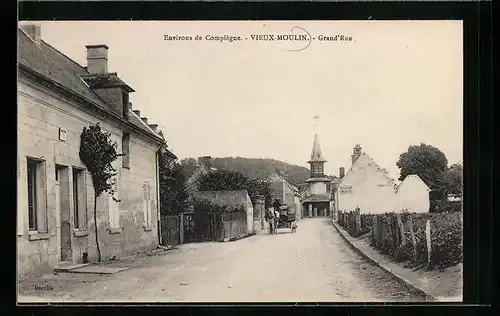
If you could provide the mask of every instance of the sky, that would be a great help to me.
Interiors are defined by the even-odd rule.
[[[80,64],[86,66],[86,44],[104,44],[108,46],[108,68],[135,90],[130,96],[133,107],[162,129],[170,149],[180,158],[205,156],[220,157],[232,156],[275,159],[307,167],[313,145],[314,133],[318,134],[324,157],[326,174],[337,175],[339,167],[350,168],[352,148],[357,144],[393,177],[397,178],[399,173],[396,163],[400,154],[423,141],[444,151],[450,164],[462,161],[463,115],[462,21],[211,21],[124,21],[120,22],[70,21],[40,21],[42,39]],[[308,41],[252,41],[252,34],[305,34],[314,38],[308,47]],[[165,41],[164,36],[201,36],[226,34],[249,40],[227,42],[200,40]],[[318,41],[319,35],[331,37],[338,34],[351,37],[352,41]]]

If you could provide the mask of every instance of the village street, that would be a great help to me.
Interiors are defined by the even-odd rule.
[[[113,265],[133,266],[128,270],[110,275],[97,275],[60,273],[20,283],[20,301],[31,299],[58,301],[115,301],[180,302],[207,301],[224,302],[302,301],[315,302],[335,301],[339,302],[354,301],[362,302],[379,301],[425,301],[424,297],[414,293],[382,270],[367,262],[358,254],[352,250],[326,218],[299,220],[297,233],[293,234],[283,228],[278,235],[257,235],[234,242],[186,244],[163,255],[143,257],[117,262]]]

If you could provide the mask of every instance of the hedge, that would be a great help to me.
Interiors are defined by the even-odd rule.
[[[339,222],[351,235],[356,237],[371,231],[371,245],[382,253],[390,256],[393,261],[400,262],[407,262],[409,266],[418,266],[427,265],[431,268],[435,267],[444,268],[462,262],[463,258],[463,237],[462,212],[430,213],[390,213],[371,215],[373,214],[361,214],[361,230],[353,230],[352,225],[356,221],[354,212],[339,212]],[[426,224],[429,219],[430,224],[431,250],[430,261],[428,260],[426,230]],[[412,230],[415,241],[415,247],[413,243]]]

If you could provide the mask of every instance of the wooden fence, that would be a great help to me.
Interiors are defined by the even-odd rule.
[[[245,211],[235,211],[233,212],[228,212],[222,213],[223,233],[224,238],[228,239],[236,237],[240,235],[247,233],[247,215]]]
[[[230,239],[243,234],[247,233],[247,216],[246,211],[237,211],[229,212],[196,212],[184,213],[177,216],[162,216],[162,240],[164,245],[177,245],[183,243],[217,241],[226,239]]]
[[[173,216],[163,215],[160,217],[161,221],[161,238],[163,246],[178,246],[181,242],[181,237],[180,216]]]
[[[416,265],[425,264],[432,266],[437,265],[441,266],[454,264],[460,261],[462,257],[462,230],[463,220],[462,213],[426,213],[420,214],[398,213],[376,214],[378,215],[360,214],[359,210],[352,212],[338,212],[338,222],[350,235],[357,237],[371,231],[371,245],[385,254],[390,255],[395,262],[410,261]]]
[[[360,211],[358,208],[357,210],[349,212],[343,211],[338,211],[338,222],[341,226],[345,228],[348,233],[352,236],[357,237],[361,235],[363,230],[362,229]]]

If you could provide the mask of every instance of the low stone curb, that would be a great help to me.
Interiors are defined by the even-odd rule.
[[[334,220],[331,220],[331,223],[349,245],[363,257],[384,270],[392,275],[397,279],[416,291],[426,296],[426,301],[432,301],[437,302],[440,300],[424,290],[398,274],[394,272],[388,267],[382,264],[376,260],[365,253],[349,240],[347,233],[341,227],[337,225]]]

